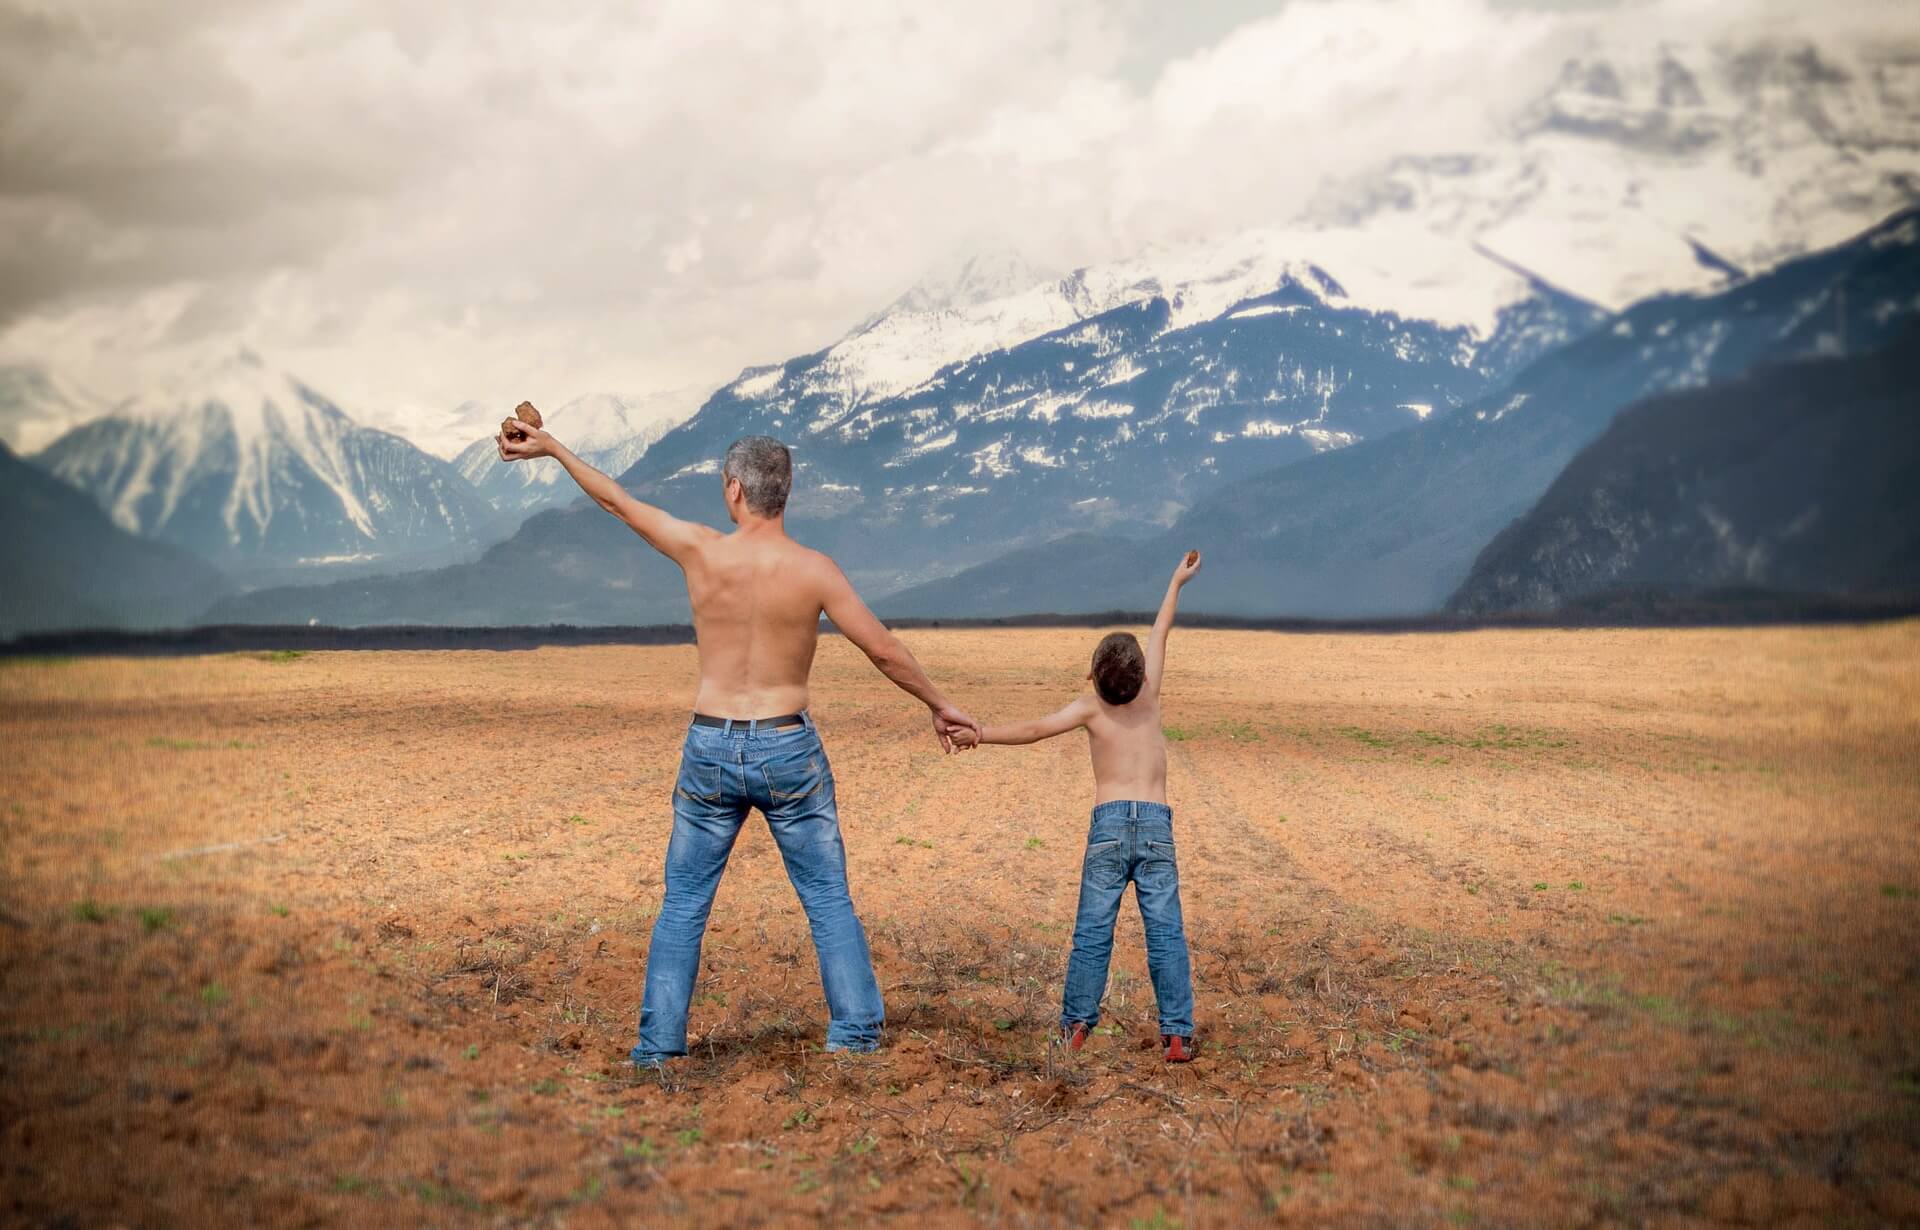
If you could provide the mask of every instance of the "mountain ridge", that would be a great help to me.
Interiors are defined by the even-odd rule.
[[[1713,295],[1657,297],[1538,360],[1505,387],[1469,406],[1402,432],[1229,483],[1199,502],[1161,535],[1091,547],[1083,538],[1048,544],[884,597],[874,604],[884,615],[987,616],[1007,609],[1065,611],[1149,605],[1159,576],[1178,552],[1194,545],[1211,551],[1212,610],[1219,614],[1358,616],[1411,614],[1436,609],[1455,588],[1482,547],[1540,496],[1575,453],[1604,429],[1614,411],[1650,393],[1739,375],[1758,362],[1823,352],[1846,334],[1860,347],[1891,338],[1920,307],[1920,210],[1907,210],[1833,249],[1800,258]]]
[[[123,529],[187,548],[243,576],[270,577],[343,562],[391,566],[411,561],[446,561],[478,548],[492,531],[495,515],[448,462],[432,457],[398,435],[366,426],[293,376],[269,369],[258,356],[244,349],[219,362],[192,370],[166,386],[66,432],[30,460],[90,496]]]

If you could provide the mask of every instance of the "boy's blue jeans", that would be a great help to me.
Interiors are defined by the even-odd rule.
[[[1156,997],[1160,1033],[1192,1037],[1193,1002],[1189,956],[1182,915],[1170,808],[1162,803],[1121,801],[1101,804],[1093,809],[1063,1001],[1061,1025],[1098,1024],[1100,1002],[1106,986],[1115,922],[1127,883],[1133,882],[1144,928],[1149,970]]]
[[[745,721],[723,727],[689,726],[673,798],[674,825],[666,857],[664,899],[652,933],[634,1064],[651,1065],[686,1052],[687,1014],[698,971],[703,936],[717,888],[737,835],[751,807],[763,812],[810,924],[830,1016],[826,1049],[868,1051],[877,1047],[885,1013],[865,936],[850,899],[832,772],[810,716],[802,725],[767,730]]]

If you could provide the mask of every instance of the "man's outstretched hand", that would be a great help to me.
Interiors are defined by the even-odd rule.
[[[556,442],[551,434],[542,428],[531,425],[517,418],[510,418],[496,437],[496,444],[502,461],[511,462],[551,455]],[[522,434],[520,439],[509,438],[507,431],[509,427]]]
[[[979,744],[980,726],[971,716],[949,703],[932,708],[932,720],[935,733],[946,753],[968,749]]]

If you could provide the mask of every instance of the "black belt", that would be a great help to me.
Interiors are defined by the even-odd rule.
[[[731,719],[696,713],[691,718],[694,725],[712,727],[725,727],[730,723],[737,727],[746,727],[776,729],[805,724],[806,719],[804,714],[798,713],[758,719]]]

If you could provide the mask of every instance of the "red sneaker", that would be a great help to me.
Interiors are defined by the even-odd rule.
[[[1183,1063],[1190,1062],[1197,1056],[1191,1037],[1162,1034],[1161,1041],[1164,1049],[1163,1056],[1166,1063]]]
[[[1089,1034],[1089,1026],[1084,1022],[1076,1022],[1070,1025],[1063,1024],[1059,1029],[1058,1041],[1073,1051],[1081,1050]]]

